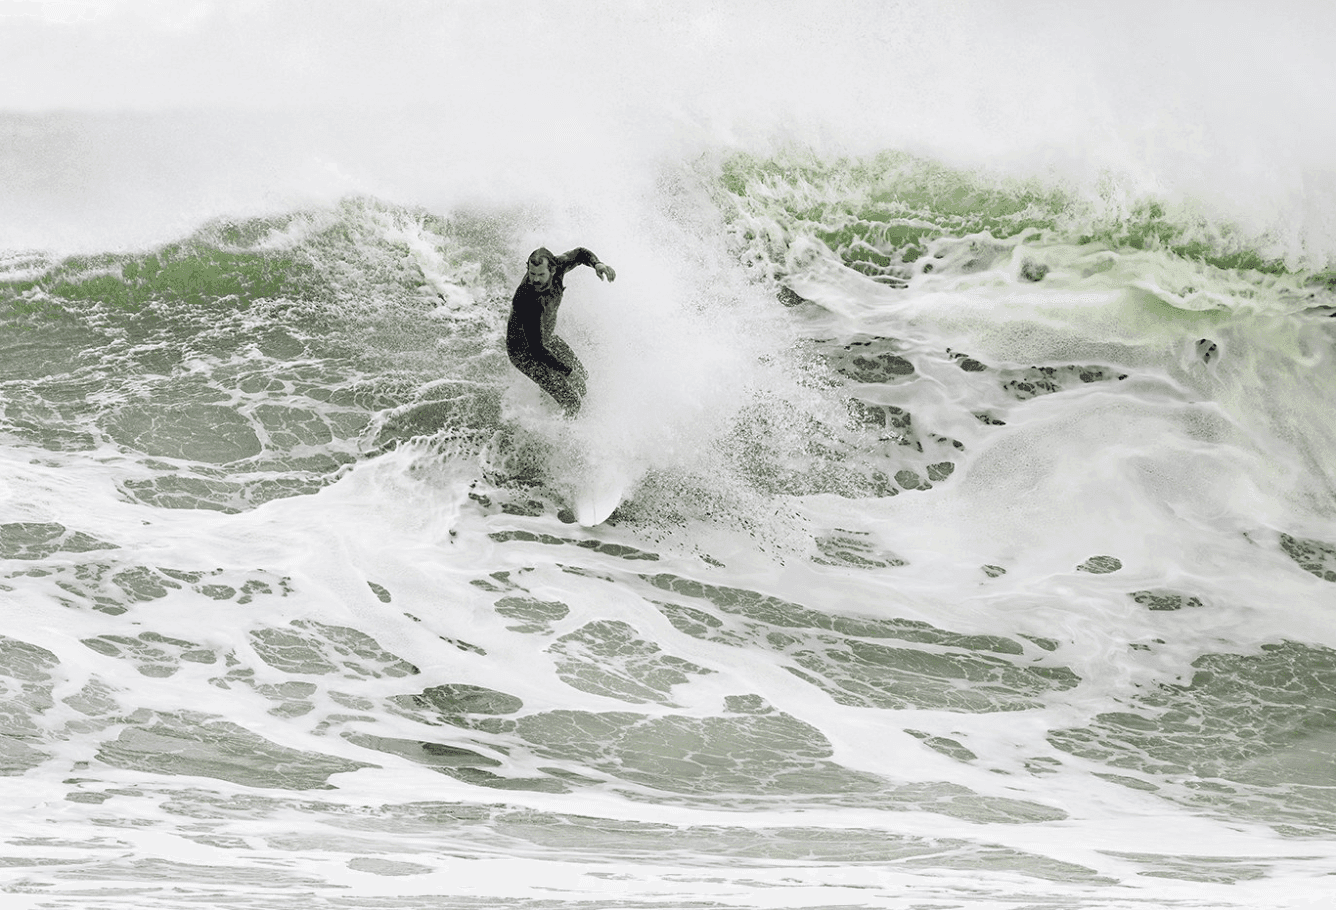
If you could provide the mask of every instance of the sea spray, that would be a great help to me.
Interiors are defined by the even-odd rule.
[[[992,203],[960,221],[952,199],[922,198],[915,255],[875,270],[858,251],[883,243],[871,227],[834,241],[827,222],[714,178],[697,160],[666,172],[617,216],[533,202],[429,210],[371,198],[217,223],[165,247],[24,267],[4,289],[15,357],[5,360],[3,569],[5,684],[16,694],[2,759],[22,786],[4,792],[15,826],[5,855],[42,899],[174,906],[183,894],[218,904],[386,897],[408,906],[471,906],[561,892],[582,901],[881,904],[986,898],[1120,907],[1143,901],[1263,905],[1329,858],[1328,740],[1333,544],[1322,520],[1323,387],[1332,322],[1288,297],[1308,276],[1210,264],[1170,249],[1035,227],[1006,232]],[[573,272],[559,325],[594,377],[585,415],[569,422],[506,362],[501,328],[528,249],[588,244],[620,273],[612,285]],[[591,530],[562,519],[581,447],[603,440],[646,467],[615,518]]]

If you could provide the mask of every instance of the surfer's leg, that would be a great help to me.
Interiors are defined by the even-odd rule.
[[[573,416],[579,411],[584,387],[582,379],[578,384],[578,390],[571,380],[576,374],[576,369],[572,367],[572,376],[568,377],[546,364],[541,363],[528,356],[525,352],[512,349],[509,353],[512,364],[545,391],[561,406],[568,416]],[[558,353],[558,358],[566,362]]]
[[[544,375],[536,380],[540,386],[560,404],[568,417],[574,416],[579,412],[582,401],[583,384],[577,389],[572,380],[573,376],[569,377],[558,372],[550,367],[541,366]]]
[[[586,392],[586,386],[587,372],[568,344],[562,339],[552,334],[548,342],[548,347],[555,357],[572,370],[570,376],[564,377],[574,393],[582,400]]]

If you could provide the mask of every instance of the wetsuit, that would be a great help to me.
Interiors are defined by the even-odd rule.
[[[577,265],[595,266],[600,261],[586,248],[577,248],[554,258],[551,277],[546,289],[538,290],[526,278],[517,289],[513,298],[507,333],[507,349],[511,362],[555,399],[570,416],[579,411],[585,391],[586,371],[567,344],[554,333],[558,310],[564,292],[563,275]]]

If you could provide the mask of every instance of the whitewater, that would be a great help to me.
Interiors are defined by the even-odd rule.
[[[960,3],[49,3],[0,2],[0,606],[0,893],[12,908],[492,908],[1063,908],[1313,908],[1325,906],[1336,870],[1336,223],[1334,15],[1309,5]],[[614,283],[570,272],[559,328],[589,370],[589,396],[574,422],[510,366],[503,347],[508,307],[530,249],[588,247],[618,272]],[[607,522],[583,528],[569,510],[590,475],[611,470],[626,480],[625,500]]]

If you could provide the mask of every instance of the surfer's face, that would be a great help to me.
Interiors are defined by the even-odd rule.
[[[527,276],[529,283],[538,288],[543,288],[547,286],[551,278],[551,270],[545,258],[537,261],[529,261],[527,265]]]

